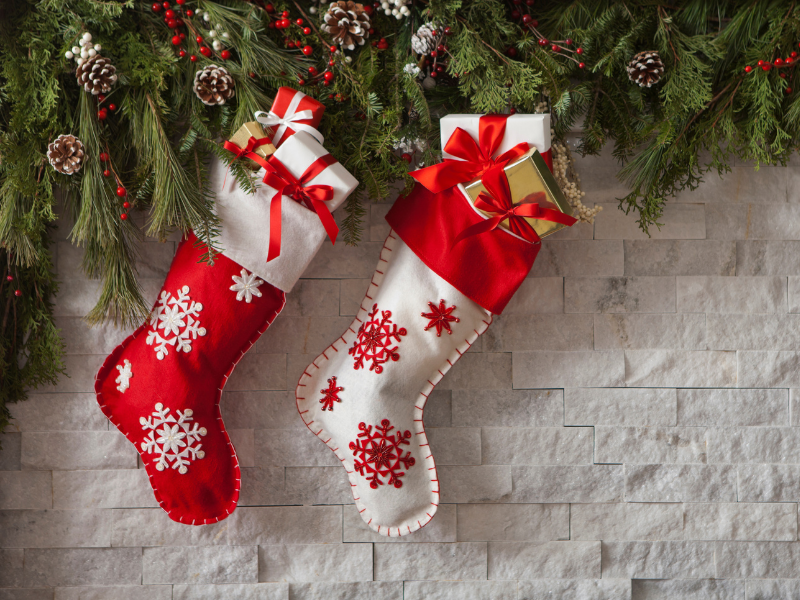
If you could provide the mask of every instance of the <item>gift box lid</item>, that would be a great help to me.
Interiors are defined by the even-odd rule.
[[[567,200],[543,158],[538,150],[533,149],[504,168],[509,185],[512,200],[515,205],[523,203],[533,194],[540,192],[544,192],[548,204],[538,203],[544,207],[556,209],[563,213],[572,216],[573,208]],[[529,217],[525,217],[540,237],[544,237],[568,226],[563,224]],[[461,186],[473,204],[481,193],[487,191],[480,179]],[[507,221],[503,221],[500,226],[508,231]],[[487,215],[484,211],[474,208],[482,214]]]
[[[551,149],[550,114],[515,114],[507,116],[505,136],[496,154],[502,154],[521,142],[526,142],[541,152],[546,152]],[[477,141],[479,137],[479,121],[482,114],[452,114],[440,118],[440,132],[442,149],[458,126],[471,135]],[[447,159],[457,158],[445,152],[442,156]]]

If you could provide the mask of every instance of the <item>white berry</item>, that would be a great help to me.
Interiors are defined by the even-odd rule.
[[[99,52],[102,50],[102,46],[99,44],[95,44],[94,46],[94,50],[97,52]]]
[[[71,48],[71,50],[73,54],[79,54],[81,50],[79,47],[75,46]]]
[[[222,46],[222,44],[218,41],[215,40],[212,45],[213,49],[218,51],[221,50]]]
[[[221,34],[224,39],[229,39],[230,36],[229,35],[227,32],[225,32]]]
[[[76,62],[78,66],[82,65],[84,63],[84,59],[79,57],[79,58],[76,59]]]
[[[352,62],[352,58],[350,56],[346,56],[345,58],[345,62],[350,63]]]
[[[210,37],[215,37],[216,35],[216,31],[212,29],[213,30],[208,31],[207,35]]]
[[[85,32],[87,33],[84,33],[82,39],[87,41],[91,41],[92,40],[92,36],[89,32]]]
[[[316,14],[317,12],[317,8],[313,6],[309,8],[309,12],[312,14]]]
[[[209,22],[210,20],[210,15],[207,13],[206,12],[203,16],[204,21]]]
[[[81,58],[85,59],[89,58],[89,55],[88,51],[84,50],[81,50],[80,55]]]
[[[94,49],[90,49],[87,53],[89,57],[93,57],[97,55],[97,53]]]
[[[65,58],[70,59],[72,59],[74,56],[73,52],[69,51],[68,50],[65,54]]]

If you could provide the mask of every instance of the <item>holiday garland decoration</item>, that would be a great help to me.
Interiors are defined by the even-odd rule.
[[[665,201],[681,189],[696,187],[707,170],[726,171],[735,157],[766,164],[787,163],[800,129],[800,98],[791,83],[800,36],[800,7],[782,2],[674,2],[579,0],[570,3],[524,0],[400,0],[366,3],[335,2],[356,15],[359,24],[335,22],[336,32],[348,31],[339,44],[326,17],[334,4],[323,0],[219,0],[34,2],[30,0],[0,5],[0,271],[0,430],[9,416],[5,404],[25,397],[25,390],[58,379],[63,345],[53,322],[51,301],[56,288],[49,245],[57,188],[74,223],[69,238],[84,249],[85,273],[102,281],[99,301],[87,317],[92,324],[109,319],[130,326],[147,315],[135,269],[134,241],[144,233],[164,240],[173,230],[193,231],[208,249],[202,259],[213,263],[220,229],[208,180],[209,158],[233,158],[220,144],[267,106],[280,85],[296,87],[325,104],[327,115],[320,126],[328,151],[360,181],[359,189],[347,199],[339,239],[348,245],[359,242],[365,198],[387,198],[393,180],[407,178],[408,162],[419,168],[439,162],[438,116],[450,113],[530,113],[547,100],[552,116],[554,173],[583,220],[591,220],[594,209],[582,206],[565,137],[580,126],[579,153],[595,154],[610,141],[621,164],[619,176],[632,191],[620,201],[622,209],[636,213],[644,230],[658,223]],[[218,71],[205,102],[195,94],[195,77],[213,65],[228,72],[232,85]],[[643,63],[646,76],[630,81],[628,66],[641,51],[657,55],[661,64]],[[244,161],[235,161],[229,171],[243,190],[257,187]],[[133,207],[148,213],[143,232],[127,217]],[[698,157],[710,150],[707,165]]]

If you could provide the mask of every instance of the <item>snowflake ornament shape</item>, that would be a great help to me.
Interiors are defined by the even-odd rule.
[[[400,357],[397,345],[391,347],[394,339],[399,345],[402,336],[406,336],[407,332],[405,328],[400,328],[391,321],[391,311],[385,310],[379,313],[377,302],[368,316],[368,320],[362,323],[357,333],[357,337],[352,348],[347,352],[354,357],[354,369],[357,370],[365,366],[365,360],[370,362],[369,370],[379,374],[383,372],[383,364],[390,360],[398,361]]]
[[[427,326],[423,327],[425,332],[435,326],[437,337],[440,337],[443,330],[446,330],[448,334],[452,334],[450,322],[459,322],[459,319],[451,314],[456,308],[455,304],[447,309],[445,300],[441,299],[437,307],[433,302],[429,303],[430,313],[421,312],[421,316],[430,320]]]
[[[116,368],[119,373],[115,380],[117,384],[117,390],[123,393],[130,387],[130,380],[133,376],[131,363],[128,359],[124,359],[123,365],[117,365]]]
[[[349,447],[356,458],[354,465],[355,470],[369,481],[371,489],[375,489],[384,484],[392,485],[396,488],[402,487],[403,483],[401,479],[407,470],[415,464],[415,460],[408,451],[404,455],[401,446],[408,445],[411,434],[408,430],[402,432],[398,430],[390,434],[394,428],[388,419],[382,419],[380,426],[366,425],[363,421],[359,425],[360,432],[355,441],[350,442]]]
[[[170,414],[170,408],[164,408],[163,403],[157,403],[151,416],[139,418],[142,429],[149,432],[141,443],[142,452],[157,454],[156,470],[163,471],[170,467],[177,469],[180,474],[185,474],[191,461],[204,458],[205,454],[199,441],[201,437],[207,434],[206,428],[200,427],[196,422],[192,423],[193,409],[187,409],[183,412],[177,411],[177,418]]]
[[[202,304],[191,299],[189,295],[190,287],[185,285],[174,296],[163,289],[156,306],[150,316],[150,322],[151,330],[147,332],[146,345],[153,345],[158,359],[161,360],[169,354],[169,346],[175,347],[176,352],[190,352],[192,348],[192,341],[207,334],[206,328],[200,327],[199,313],[204,309]]]
[[[321,410],[326,411],[324,410],[333,411],[333,402],[342,402],[338,395],[339,392],[343,391],[344,387],[337,387],[337,376],[333,376],[328,379],[328,388],[319,391],[325,395],[318,401],[323,405]]]
[[[236,292],[236,300],[240,301],[244,300],[247,303],[251,303],[253,297],[262,297],[262,293],[257,288],[265,282],[258,278],[255,274],[249,273],[246,269],[242,269],[240,276],[232,275],[234,283],[229,289]]]

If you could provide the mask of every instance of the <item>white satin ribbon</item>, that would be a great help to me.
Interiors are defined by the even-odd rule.
[[[278,115],[271,110],[268,112],[260,111],[256,112],[254,116],[258,122],[268,127],[273,128],[273,135],[272,142],[275,146],[279,145],[288,127],[290,127],[295,131],[304,131],[308,133],[317,140],[320,144],[324,144],[324,138],[318,130],[310,125],[297,122],[304,120],[308,120],[313,118],[313,114],[311,110],[307,110],[296,112],[297,107],[302,99],[302,94],[296,93],[286,110],[286,116],[282,117]]]

